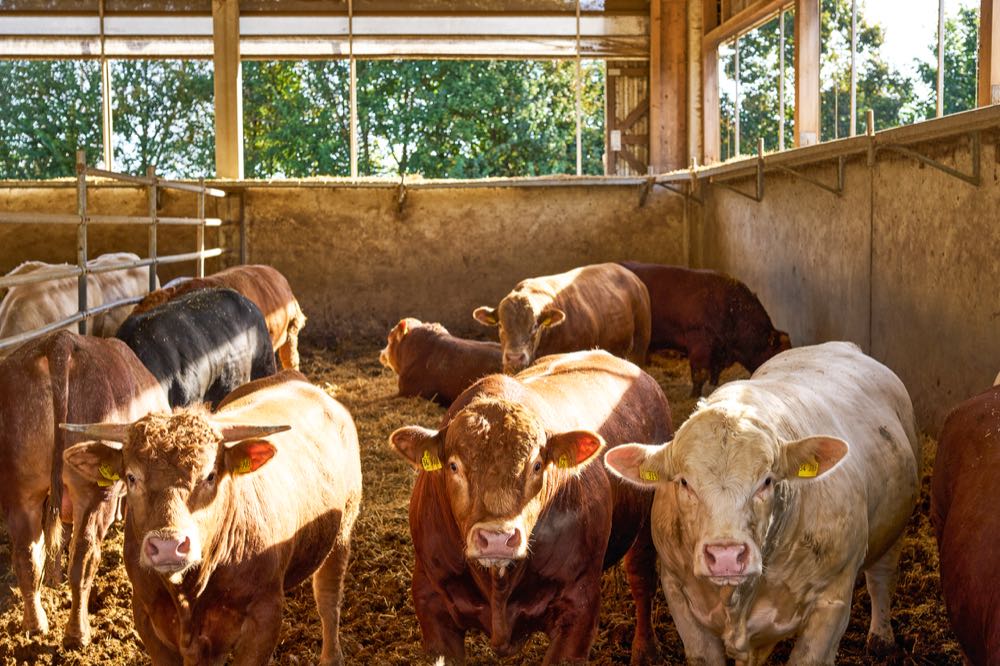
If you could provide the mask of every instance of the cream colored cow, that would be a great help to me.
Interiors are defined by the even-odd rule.
[[[919,496],[919,451],[911,402],[903,384],[891,371],[849,343],[835,342],[785,351],[768,361],[748,380],[725,384],[704,400],[671,441],[660,446],[629,445],[609,450],[605,461],[612,470],[635,483],[656,485],[651,527],[660,561],[661,581],[689,663],[724,664],[727,656],[742,664],[762,664],[778,640],[798,636],[789,661],[795,664],[832,664],[849,619],[854,585],[858,572],[864,569],[872,602],[869,648],[879,653],[895,643],[890,623],[890,597],[894,588],[903,530]]]

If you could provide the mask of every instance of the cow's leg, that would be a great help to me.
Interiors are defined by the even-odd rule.
[[[265,590],[247,607],[246,616],[242,625],[240,636],[234,648],[232,663],[243,665],[265,665],[269,663],[272,654],[279,640],[284,599],[279,580],[277,590]]]
[[[24,604],[23,629],[30,633],[47,633],[49,629],[47,617],[41,603],[41,590],[45,553],[42,520],[43,501],[38,501],[7,509],[7,526],[11,543],[11,557],[14,571]]]
[[[787,664],[795,665],[802,664],[814,665],[823,664],[834,664],[839,643],[849,623],[855,575],[845,575],[833,581],[821,594],[809,616],[805,620]],[[855,573],[857,569],[849,564],[845,569]]]
[[[322,650],[319,664],[323,666],[342,665],[344,661],[339,638],[340,610],[343,597],[343,586],[349,558],[350,549],[348,540],[340,536],[324,562],[313,576],[313,591],[322,626]]]
[[[708,340],[700,336],[690,336],[687,343],[688,355],[691,373],[692,389],[691,397],[700,397],[705,383],[709,380],[712,361],[712,347]]]
[[[871,620],[866,647],[869,654],[879,657],[888,656],[896,652],[895,640],[890,621],[891,609],[891,597],[895,589],[898,570],[898,563],[903,543],[902,534],[887,551],[865,571],[867,589],[871,600]]]
[[[652,626],[652,602],[657,590],[656,562],[657,556],[652,540],[648,517],[635,542],[625,555],[625,565],[631,592],[636,608],[636,624],[631,652],[631,664],[656,663],[658,651],[656,638]]]
[[[692,614],[679,584],[670,575],[662,575],[661,580],[671,617],[683,643],[687,665],[717,666],[726,664],[726,655],[722,641],[715,635],[703,627]]]
[[[557,600],[554,625],[548,631],[551,641],[542,664],[585,664],[597,632],[600,603],[600,570],[582,576],[569,593]]]
[[[290,320],[286,333],[286,341],[278,350],[279,356],[283,369],[290,369],[299,370],[300,364],[300,359],[298,351],[298,337],[301,326],[304,325],[304,316],[298,313]]]
[[[113,487],[106,495],[102,492],[94,497],[73,496],[73,533],[70,549],[70,570],[69,575],[72,598],[71,609],[62,644],[68,647],[76,647],[90,644],[90,628],[88,610],[89,597],[100,562],[102,541],[114,518],[119,495]]]
[[[465,649],[464,645],[465,631],[454,622],[444,602],[424,572],[418,559],[414,572],[412,582],[412,592],[415,611],[420,625],[424,650],[430,655],[438,658],[436,663],[445,666],[459,666],[465,663]]]
[[[143,604],[134,594],[132,602],[134,625],[154,666],[178,666],[183,663],[181,655],[158,637],[151,617],[147,612]]]

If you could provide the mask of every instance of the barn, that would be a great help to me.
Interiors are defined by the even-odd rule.
[[[446,409],[420,397],[397,397],[396,374],[378,363],[388,333],[405,316],[442,324],[456,337],[496,340],[471,314],[480,305],[495,305],[521,280],[607,262],[635,261],[718,271],[744,282],[795,347],[847,340],[897,374],[910,394],[923,448],[920,500],[907,527],[893,614],[898,659],[920,664],[963,664],[941,590],[929,499],[937,434],[954,406],[992,386],[1000,366],[1000,37],[1000,0],[921,0],[910,7],[867,0],[91,0],[6,0],[0,4],[0,67],[8,94],[0,112],[0,293],[30,286],[42,295],[69,283],[73,310],[27,331],[0,332],[0,359],[23,343],[66,327],[90,334],[105,313],[179,277],[201,277],[242,265],[270,265],[284,276],[307,319],[298,341],[303,375],[349,409],[358,429],[364,490],[345,586],[340,633],[346,663],[397,664],[426,660],[410,592],[413,558],[407,509],[416,474],[388,445],[390,433],[407,424],[436,428]],[[149,659],[133,622],[120,521],[111,526],[89,601],[91,644],[62,645],[72,601],[67,583],[41,591],[52,629],[43,635],[25,633],[11,541],[0,529],[0,661],[7,663],[146,663]],[[628,663],[635,613],[620,566],[603,574],[599,628],[589,662]],[[322,632],[309,584],[288,591],[275,663],[313,663],[319,659]],[[696,407],[686,358],[660,351],[644,368],[664,389],[677,428]],[[837,660],[863,665],[870,610],[862,576]],[[498,657],[486,636],[472,632],[466,642],[470,663],[539,663],[549,642],[535,634],[516,656]],[[683,663],[684,649],[659,590],[652,613],[663,663]],[[94,278],[129,271],[140,275],[141,292],[94,304]],[[750,376],[738,363],[723,372],[721,383]],[[784,641],[771,661],[787,660],[792,642]]]

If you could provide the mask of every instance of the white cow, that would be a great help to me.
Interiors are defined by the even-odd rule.
[[[78,279],[74,277],[11,287],[0,302],[0,338],[10,337],[70,316],[78,311]],[[105,303],[148,293],[148,268],[142,267],[88,275],[88,308],[93,308]],[[134,306],[130,305],[112,309],[88,321],[86,333],[112,337]],[[20,275],[48,268],[69,268],[68,264],[51,265],[31,260],[20,265],[6,275]],[[115,253],[100,255],[91,265],[119,263],[140,259],[137,255],[130,253]],[[76,332],[76,323],[65,328]]]
[[[894,645],[889,612],[904,528],[918,498],[920,454],[910,399],[901,381],[888,369],[849,343],[832,342],[783,352],[765,363],[747,380],[725,384],[703,401],[670,441],[660,446],[627,445],[610,450],[605,457],[608,467],[631,482],[656,485],[651,521],[664,591],[689,663],[724,664],[727,656],[743,664],[762,664],[778,641],[798,635],[790,660],[793,664],[832,664],[849,619],[853,588],[859,570],[864,570],[873,608],[868,647],[878,653]]]

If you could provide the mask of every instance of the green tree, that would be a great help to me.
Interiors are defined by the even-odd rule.
[[[0,96],[0,178],[15,179],[43,179],[75,175],[75,150],[86,150],[88,163],[95,164],[102,153],[100,70],[97,62],[77,61],[34,61],[0,60],[0,78],[3,82],[4,94]]]
[[[143,173],[149,165],[155,165],[158,174],[170,177],[186,177],[211,176],[215,174],[214,125],[214,94],[211,62],[183,60],[131,60],[112,62],[111,73],[113,91],[112,116],[115,169],[129,173]]]
[[[944,106],[943,111],[945,115],[976,108],[977,102],[978,41],[980,20],[978,10],[972,7],[960,7],[957,15],[949,17],[945,20],[944,41]],[[932,58],[930,62],[922,61],[917,64],[918,74],[923,82],[932,90],[937,91],[937,44],[936,40],[929,47]],[[920,114],[926,118],[936,117],[936,99],[931,98],[918,105]]]

